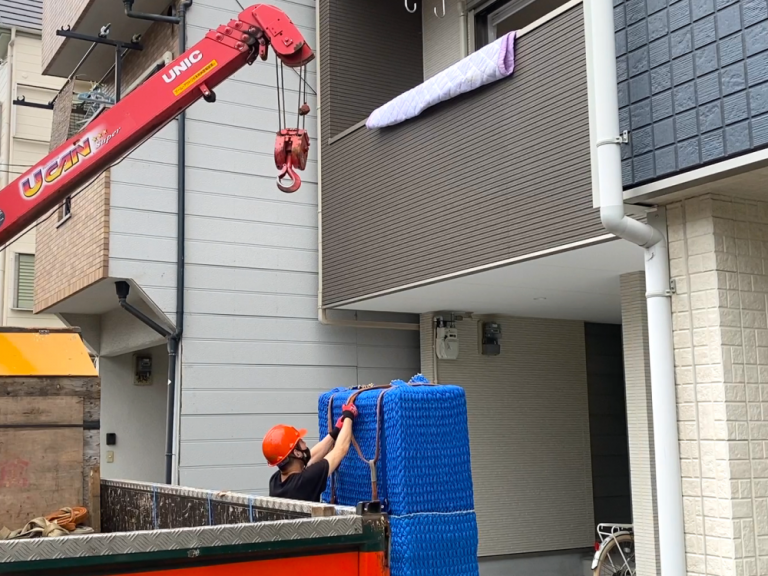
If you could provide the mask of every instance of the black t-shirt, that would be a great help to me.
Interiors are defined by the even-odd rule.
[[[280,479],[282,475],[279,469],[271,478],[269,484],[271,497],[314,502],[320,502],[321,496],[326,487],[329,474],[329,462],[322,458],[320,461],[312,464],[299,473],[291,474],[284,482]]]

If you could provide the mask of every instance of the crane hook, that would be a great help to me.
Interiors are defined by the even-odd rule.
[[[434,12],[437,17],[440,18],[444,18],[446,15],[445,0],[442,0],[442,16],[438,14],[437,7],[434,8]]]
[[[408,5],[408,0],[404,0],[406,10],[410,13],[415,13],[418,7],[418,6],[415,2],[413,9],[410,9]]]
[[[276,180],[277,186],[280,190],[286,193],[292,193],[299,189],[301,185],[301,179],[298,174],[294,170],[291,156],[289,157],[286,163],[281,170]],[[282,181],[287,177],[290,184],[286,184]]]

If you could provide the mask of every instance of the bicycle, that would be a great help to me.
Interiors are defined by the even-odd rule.
[[[597,545],[591,568],[595,576],[636,576],[634,533],[632,524],[598,524],[597,531],[601,542]]]

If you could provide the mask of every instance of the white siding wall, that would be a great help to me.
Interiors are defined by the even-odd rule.
[[[28,102],[43,103],[50,101],[62,84],[62,79],[42,75],[41,64],[41,37],[18,33],[12,51],[12,79],[8,75],[9,67],[8,61],[0,67],[0,107],[2,111],[0,135],[0,187],[7,185],[48,153],[52,115],[52,111],[29,107],[14,106],[11,100],[24,95]],[[34,254],[36,237],[34,229],[30,230],[0,252],[0,325],[27,327],[59,327],[63,324],[52,314],[34,314],[30,311],[15,309],[16,281],[16,270],[18,254]],[[11,99],[9,101],[8,82],[12,82]]]
[[[497,317],[502,329],[501,352],[499,356],[482,356],[478,350],[478,320],[456,322],[459,333],[459,359],[454,361],[438,360],[439,383],[460,385],[466,389],[475,499],[480,535],[479,556],[493,556],[585,548],[594,544],[594,532],[586,359],[584,325],[580,322],[542,319]],[[434,345],[429,314],[422,317],[422,364],[425,374],[434,378]]]
[[[418,333],[326,327],[317,322],[317,142],[313,137],[308,168],[301,174],[304,183],[297,193],[285,194],[276,189],[273,147],[277,121],[274,60],[256,62],[217,87],[217,103],[198,102],[187,114],[187,173],[186,313],[183,345],[179,482],[197,487],[265,492],[269,473],[261,454],[261,437],[271,425],[282,422],[306,427],[316,436],[318,394],[332,387],[409,377],[419,370]],[[171,320],[175,309],[176,207],[176,126],[174,122],[112,170],[110,241],[110,277],[132,277]],[[235,17],[238,4],[230,0],[196,0],[188,14],[188,46],[200,40],[210,28]],[[285,11],[316,49],[314,0],[277,1],[273,3]],[[289,107],[296,110],[298,78],[291,70],[285,70]],[[316,136],[316,100],[310,91],[307,129]],[[307,80],[312,88],[318,87],[314,62]]]

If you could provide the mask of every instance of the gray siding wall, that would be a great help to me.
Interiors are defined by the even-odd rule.
[[[359,130],[323,147],[323,303],[331,304],[436,276],[568,244],[606,234],[592,205],[583,10],[580,4],[518,40],[516,69],[512,77],[436,106],[412,121],[384,130]]]
[[[187,114],[187,183],[186,310],[181,372],[180,483],[195,487],[266,492],[269,473],[261,453],[261,439],[268,428],[280,421],[317,430],[317,396],[327,388],[410,377],[419,370],[418,333],[381,330],[360,330],[321,325],[317,320],[317,142],[313,137],[308,168],[302,173],[303,187],[295,194],[282,194],[274,185],[273,142],[277,124],[274,62],[271,58],[243,69],[218,87],[216,104],[198,103]],[[150,299],[173,320],[175,305],[176,213],[176,123],[156,135],[112,170],[110,248],[110,276],[133,278]],[[240,9],[232,0],[196,0],[188,14],[188,44],[198,42],[212,26],[231,20]],[[276,0],[275,5],[284,10],[316,49],[314,0]],[[292,71],[285,70],[289,104],[297,99],[298,78]],[[310,91],[307,130],[317,136],[316,101]],[[316,69],[312,64],[307,81],[317,89]]]
[[[434,9],[438,9],[438,14],[442,14],[443,0],[425,0],[422,14],[423,22],[423,45],[424,79],[428,79],[457,62],[461,59],[460,13],[457,0],[445,0],[446,12],[445,17],[440,18],[435,15]]]
[[[423,81],[421,16],[420,10],[413,14],[407,13],[401,0],[320,0],[321,52],[323,75],[323,138],[327,140],[363,120],[377,107]]]
[[[625,390],[623,366],[622,329],[620,325],[586,323],[585,334],[592,466],[593,491],[595,523],[632,523],[632,512]]]
[[[768,144],[768,6],[765,0],[614,0],[621,125],[631,131],[631,146],[624,146],[623,183],[630,186],[740,154]]]
[[[590,431],[584,326],[583,322],[499,316],[493,319],[502,325],[503,336],[500,356],[483,356],[478,351],[478,320],[464,320],[456,323],[459,334],[459,357],[456,361],[438,360],[439,383],[460,385],[466,390],[475,503],[479,532],[479,555],[484,557],[586,548],[594,543],[594,524],[590,458]],[[435,357],[431,314],[421,316],[422,358]],[[538,574],[534,566],[506,566],[509,574]],[[434,362],[430,362],[423,373],[434,380]]]

